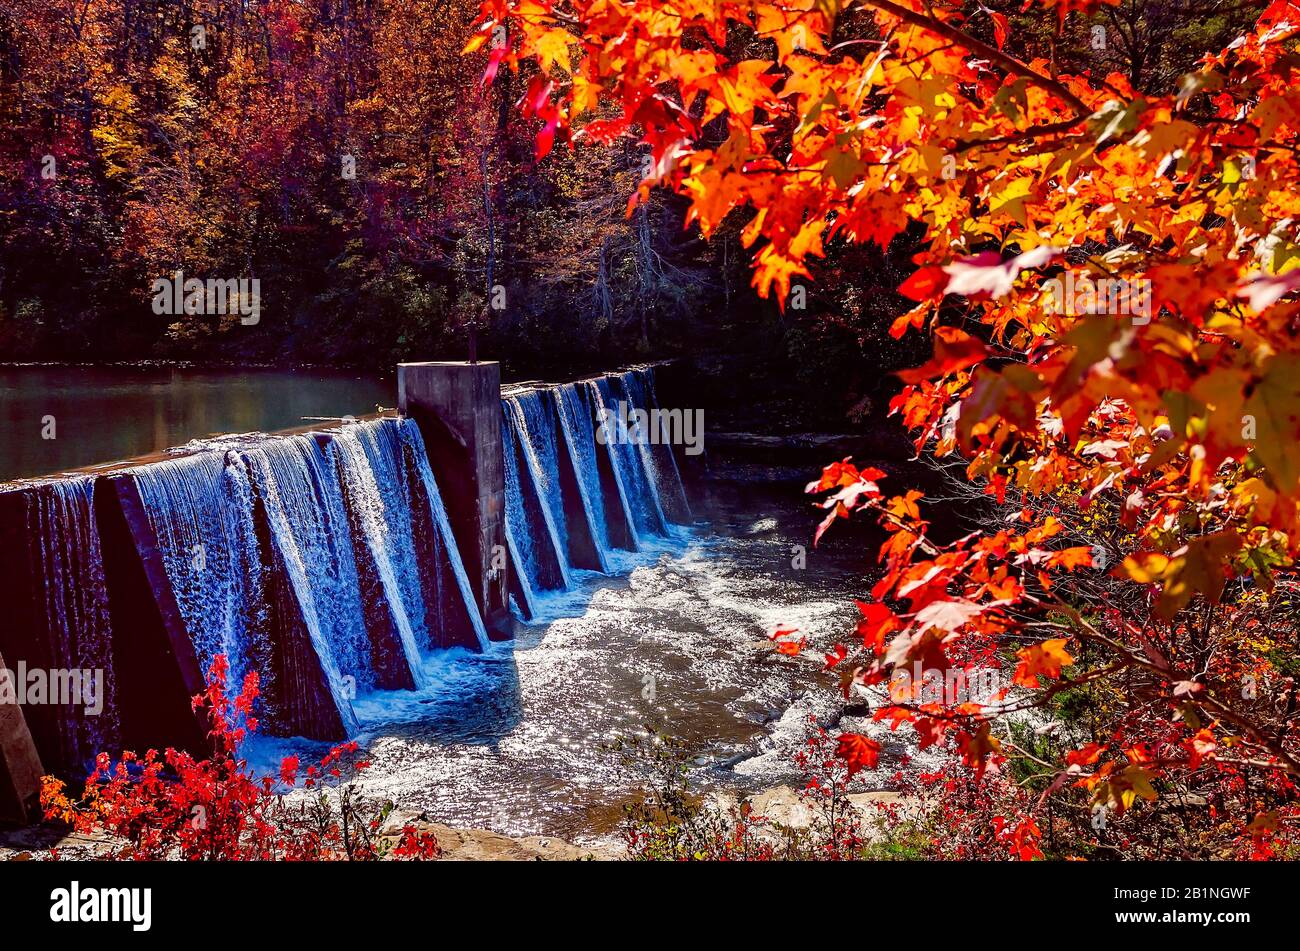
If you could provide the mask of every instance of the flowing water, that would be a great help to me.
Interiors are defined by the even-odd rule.
[[[477,648],[487,643],[450,530],[417,426],[411,421],[388,418],[352,424],[328,433],[231,437],[194,444],[186,456],[129,470],[139,490],[187,631],[203,670],[219,652],[231,659],[230,686],[237,687],[250,669],[258,672],[264,699],[264,731],[274,734],[326,735],[332,728],[353,735],[359,728],[353,700],[377,689],[429,687],[425,655],[442,646],[449,633],[461,628]]]
[[[658,409],[652,369],[643,367],[564,386],[511,386],[501,396],[507,542],[519,575],[511,593],[517,621],[514,641],[489,643],[418,425],[392,416],[307,432],[225,436],[193,442],[175,453],[96,478],[83,476],[18,488],[28,535],[40,541],[38,584],[50,622],[42,627],[52,658],[108,670],[129,644],[164,635],[114,623],[125,596],[106,579],[98,533],[97,492],[138,546],[151,586],[170,638],[185,638],[202,670],[220,653],[231,659],[230,687],[255,670],[260,678],[259,729],[249,757],[270,775],[287,752],[306,757],[350,736],[368,747],[367,788],[453,824],[584,840],[608,835],[644,777],[623,770],[607,744],[651,726],[684,741],[694,750],[696,786],[752,791],[795,779],[791,757],[819,719],[839,710],[837,685],[822,670],[819,650],[851,635],[866,561],[861,547],[832,544],[807,550],[817,514],[793,485],[714,484],[705,498],[689,498],[671,447],[631,437],[621,426],[629,412]],[[65,766],[113,742],[117,710],[94,724],[56,723]],[[779,627],[794,627],[815,646],[794,659],[774,652],[768,637]],[[140,723],[139,698],[128,694],[126,712]]]
[[[39,656],[47,669],[99,672],[99,686],[92,689],[93,680],[84,685],[82,703],[58,703],[53,709],[61,761],[83,763],[91,761],[99,750],[111,747],[118,738],[119,716],[113,669],[109,606],[105,592],[104,552],[92,512],[94,485],[91,478],[80,477],[43,484],[28,499],[28,520],[37,549],[34,559],[52,583],[44,587],[43,610],[46,639]],[[102,707],[95,716],[84,715],[84,710]]]
[[[767,636],[778,626],[793,626],[823,644],[851,634],[857,617],[852,598],[863,590],[863,549],[835,543],[807,552],[807,569],[795,567],[799,550],[808,545],[817,517],[796,488],[732,488],[692,502],[710,517],[644,545],[640,553],[616,552],[614,558],[626,575],[613,578],[579,570],[574,590],[542,596],[547,621],[518,626],[517,640],[479,655],[455,651],[430,660],[428,691],[376,693],[356,705],[368,756],[366,790],[460,827],[484,827],[511,835],[550,834],[584,842],[612,836],[625,804],[641,784],[604,745],[651,725],[687,742],[697,753],[690,781],[701,788],[752,791],[798,780],[790,758],[809,734],[813,715],[827,723],[839,708],[837,687],[821,670],[821,653],[791,659],[775,653]],[[261,769],[272,770],[281,755],[319,753],[324,746],[260,740],[252,759]],[[875,726],[859,722],[853,728],[876,732]]]

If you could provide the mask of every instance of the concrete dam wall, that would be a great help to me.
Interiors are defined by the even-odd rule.
[[[576,570],[611,573],[616,550],[630,551],[691,518],[673,446],[631,438],[615,424],[631,409],[656,409],[654,368],[644,367],[561,385],[527,384],[501,389],[497,364],[407,364],[398,369],[401,414],[282,433],[220,437],[97,471],[0,486],[0,584],[8,614],[0,624],[0,658],[23,693],[0,709],[0,819],[31,817],[33,772],[84,775],[97,753],[172,746],[201,752],[207,729],[190,708],[214,657],[226,655],[233,689],[255,670],[261,683],[256,717],[264,734],[340,741],[359,729],[352,703],[373,691],[425,687],[424,657],[453,647],[479,651],[511,634],[512,618],[536,619],[549,593],[572,589]],[[38,696],[35,671],[47,680]]]

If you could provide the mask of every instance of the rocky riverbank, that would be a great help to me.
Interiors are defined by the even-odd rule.
[[[484,829],[458,828],[433,820],[425,813],[395,812],[389,817],[380,834],[382,838],[395,842],[404,826],[412,825],[420,832],[435,835],[441,851],[438,861],[617,861],[627,858],[621,845],[613,840],[597,844],[577,845],[556,837],[535,835],[514,837]],[[52,825],[46,824],[18,829],[0,830],[0,861],[103,860],[122,848],[125,842],[107,835],[87,836],[62,830]],[[815,820],[812,812],[801,800],[797,788],[783,784],[764,791],[751,799],[755,814],[765,816],[773,829],[805,829]],[[849,803],[858,811],[868,829],[880,803],[900,801],[898,794],[886,792],[866,792],[847,796]],[[735,801],[724,795],[714,798],[718,806],[724,809]]]
[[[596,846],[580,847],[555,837],[537,836],[513,837],[482,829],[459,829],[433,821],[422,815],[404,815],[394,813],[381,831],[381,837],[396,841],[403,826],[409,824],[436,837],[442,852],[439,861],[570,861],[617,860],[623,856],[617,848]],[[103,860],[121,849],[125,843],[110,836],[87,836],[63,831],[47,824],[20,829],[0,831],[0,861]]]

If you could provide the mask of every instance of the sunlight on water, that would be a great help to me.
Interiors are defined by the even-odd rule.
[[[816,571],[795,571],[788,558],[791,544],[807,542],[815,519],[793,494],[779,499],[735,501],[712,524],[677,530],[636,552],[615,552],[611,568],[623,578],[575,571],[575,590],[541,595],[542,616],[537,623],[517,626],[517,640],[482,653],[440,652],[426,659],[427,690],[373,693],[355,704],[370,765],[363,787],[371,795],[388,797],[453,825],[490,828],[510,834],[552,834],[585,841],[608,836],[617,825],[621,804],[639,785],[602,746],[654,723],[698,748],[701,758],[691,777],[699,786],[753,790],[795,779],[789,758],[811,731],[810,716],[831,717],[838,692],[832,679],[816,677],[820,654],[790,660],[774,653],[766,636],[778,625],[795,625],[812,638],[842,638],[855,624],[853,569],[842,556],[826,556]],[[286,752],[321,752],[325,747],[254,741],[254,761],[269,771]],[[776,512],[764,532],[752,533],[754,505]]]

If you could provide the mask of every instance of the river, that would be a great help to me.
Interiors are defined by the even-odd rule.
[[[617,832],[623,804],[636,794],[644,777],[622,766],[607,744],[652,727],[688,744],[692,752],[689,781],[697,789],[750,793],[799,780],[790,758],[812,731],[811,716],[829,725],[841,707],[836,681],[822,671],[822,653],[811,648],[798,658],[783,657],[767,638],[778,626],[795,627],[820,646],[852,635],[868,556],[857,543],[840,542],[807,549],[818,515],[794,485],[777,486],[719,484],[693,503],[708,515],[648,552],[626,556],[637,564],[623,578],[584,573],[579,590],[551,597],[541,623],[517,625],[516,639],[480,656],[456,651],[429,661],[433,686],[422,692],[378,693],[357,703],[368,761],[363,789],[458,828],[485,828],[509,835],[552,835],[579,842],[609,841]],[[251,754],[258,770],[274,774],[280,756],[321,754],[326,746],[261,738]],[[885,756],[880,775],[897,765],[896,758]],[[878,786],[876,777],[866,776],[861,788]],[[875,732],[875,726],[859,721],[854,728]]]
[[[0,481],[39,476],[132,458],[214,434],[275,430],[303,425],[307,417],[373,414],[377,404],[395,406],[396,382],[363,375],[312,369],[295,370],[190,368],[158,365],[93,366],[0,364]]]
[[[873,558],[864,542],[836,532],[817,550],[810,543],[820,513],[799,489],[827,460],[809,452],[807,467],[774,482],[768,473],[721,464],[691,488],[695,525],[677,526],[636,553],[616,551],[609,575],[576,570],[576,590],[542,596],[538,620],[516,624],[515,638],[479,655],[458,649],[426,655],[423,690],[365,693],[354,704],[368,760],[364,790],[452,825],[517,835],[544,834],[581,842],[606,839],[616,831],[623,806],[644,779],[622,767],[607,744],[653,727],[688,744],[692,786],[748,793],[799,779],[790,759],[812,730],[811,717],[829,725],[842,709],[836,678],[822,670],[822,651],[852,636],[856,610]],[[266,430],[302,425],[305,418],[362,414],[394,402],[392,383],[342,374],[300,371],[0,366],[0,479],[39,475],[141,455],[215,433]],[[306,760],[326,748],[306,741],[256,737],[247,752],[257,770],[276,776],[279,758],[292,752]],[[810,643],[801,657],[776,653],[768,636],[779,627],[796,628]],[[55,439],[41,439],[42,418],[55,419]],[[851,728],[875,732],[875,726],[859,721]],[[882,775],[898,761],[882,757]]]

